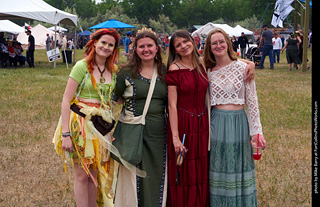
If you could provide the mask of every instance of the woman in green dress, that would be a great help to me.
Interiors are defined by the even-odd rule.
[[[147,29],[138,32],[134,46],[133,56],[125,66],[123,66],[118,74],[114,98],[119,103],[124,102],[123,112],[125,116],[134,118],[142,114],[146,100],[154,68],[158,71],[155,85],[151,100],[146,116],[143,134],[142,158],[137,167],[146,172],[148,176],[145,178],[139,177],[133,172],[129,170],[122,165],[119,166],[118,180],[116,189],[115,206],[165,206],[166,199],[165,195],[166,183],[166,120],[165,109],[167,93],[166,84],[164,80],[164,74],[165,68],[162,62],[161,51],[157,43],[157,39],[155,33]],[[130,139],[130,137],[139,136],[133,132],[132,125],[124,124],[119,120],[113,136],[117,140],[120,136]],[[121,146],[116,147],[121,148]]]

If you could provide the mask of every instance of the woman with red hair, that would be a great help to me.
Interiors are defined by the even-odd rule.
[[[112,186],[113,172],[113,160],[109,160],[109,151],[117,155],[117,150],[112,144],[110,133],[105,134],[99,131],[95,126],[92,117],[97,116],[102,117],[104,121],[110,124],[114,124],[112,112],[111,99],[111,93],[115,87],[116,76],[115,72],[117,68],[114,63],[118,55],[119,50],[118,46],[120,36],[116,30],[112,29],[101,29],[96,31],[91,39],[86,46],[84,54],[85,58],[77,62],[70,73],[67,85],[64,93],[61,110],[61,117],[53,140],[57,153],[61,155],[64,161],[69,161],[74,164],[74,190],[76,203],[78,207],[84,206],[87,207],[102,204],[112,203],[111,196],[108,194]],[[78,107],[79,111],[73,110],[70,113],[70,107],[75,104]],[[99,190],[99,199],[97,202],[97,191]]]

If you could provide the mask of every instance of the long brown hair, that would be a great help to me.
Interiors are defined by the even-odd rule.
[[[237,56],[234,50],[233,49],[231,41],[229,37],[226,32],[222,29],[221,28],[218,28],[214,29],[209,33],[207,37],[205,46],[204,51],[204,60],[206,68],[207,69],[211,68],[216,66],[216,61],[214,55],[211,50],[211,39],[212,35],[219,32],[219,33],[223,34],[224,37],[228,47],[228,54],[231,60],[237,60]]]
[[[132,70],[132,77],[137,78],[136,75],[141,71],[142,67],[142,65],[141,60],[136,52],[137,44],[138,41],[143,38],[151,38],[154,42],[158,50],[154,59],[154,60],[157,65],[158,74],[161,75],[162,78],[164,78],[164,76],[162,70],[163,64],[161,54],[161,47],[160,49],[157,42],[157,38],[154,33],[147,31],[143,31],[145,32],[138,33],[134,42],[133,48],[134,47],[133,53],[131,58],[130,58],[128,63],[121,67],[121,69],[128,70]]]
[[[194,48],[192,54],[192,61],[195,66],[197,71],[204,77],[203,72],[201,69],[201,64],[204,68],[204,64],[203,64],[199,53],[196,45],[192,36],[186,31],[182,30],[179,30],[175,32],[171,37],[169,45],[169,55],[167,65],[167,70],[169,69],[170,65],[180,60],[181,60],[181,56],[176,52],[174,44],[175,39],[179,37],[185,38],[192,42]]]
[[[94,43],[100,39],[103,35],[109,35],[115,38],[115,47],[113,53],[113,54],[106,58],[106,66],[108,71],[113,72],[117,72],[115,71],[116,69],[114,63],[118,56],[119,52],[119,44],[120,36],[118,32],[114,29],[110,28],[112,29],[101,29],[96,31],[93,35],[91,39],[87,44],[84,52],[84,56],[86,56],[87,68],[89,73],[92,75],[94,69],[95,59],[96,54],[95,49]],[[95,85],[95,79],[91,77],[92,81],[92,84]]]

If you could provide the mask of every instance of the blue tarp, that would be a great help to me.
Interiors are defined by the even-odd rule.
[[[87,30],[84,31],[77,34],[79,35],[86,36],[90,36],[91,32]]]
[[[130,25],[114,19],[110,19],[107,21],[94,26],[93,26],[88,29],[93,29],[110,28],[115,28],[113,29],[120,28],[135,28],[135,26]]]

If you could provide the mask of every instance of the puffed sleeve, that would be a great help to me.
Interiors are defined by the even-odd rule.
[[[123,94],[126,87],[125,82],[125,78],[127,74],[127,72],[123,70],[120,70],[117,76],[116,81],[116,85],[112,99],[115,101],[117,101]]]
[[[171,85],[178,86],[179,84],[179,70],[176,70],[172,71],[167,71],[167,72],[165,76],[165,80],[167,85]]]
[[[87,68],[87,64],[85,60],[86,59],[81,59],[83,60],[78,61],[73,67],[70,73],[69,77],[73,78],[76,81],[80,84],[84,78],[86,74]]]

